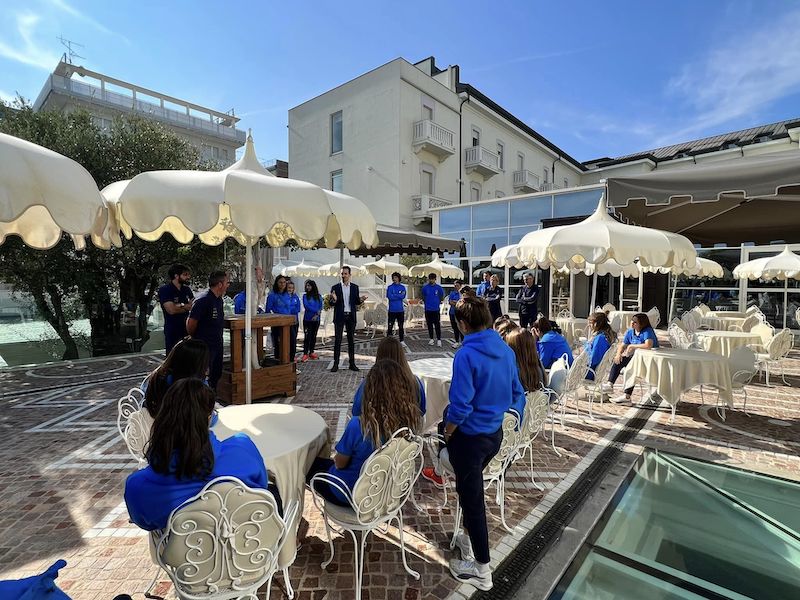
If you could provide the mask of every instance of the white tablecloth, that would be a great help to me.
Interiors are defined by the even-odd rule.
[[[293,563],[297,547],[296,533],[303,506],[306,473],[317,456],[330,457],[330,435],[327,425],[320,415],[303,407],[280,404],[254,404],[224,407],[218,411],[218,422],[211,428],[220,441],[240,432],[246,433],[253,441],[261,454],[268,470],[274,474],[284,506],[295,500],[300,503],[296,521],[293,525],[295,534],[288,538],[279,556],[280,567],[284,568]]]
[[[453,359],[448,358],[430,358],[411,361],[409,365],[413,373],[423,381],[426,397],[426,413],[424,426],[426,430],[437,425],[442,419],[443,412],[449,401],[449,392],[452,376]]]
[[[732,351],[739,347],[751,345],[756,345],[760,346],[762,343],[761,336],[745,332],[719,330],[721,331],[706,331],[696,332],[695,336],[706,351],[728,357],[731,355]]]
[[[714,330],[726,331],[731,330],[735,327],[741,327],[741,326],[745,319],[741,317],[721,316],[707,316],[701,318],[701,324],[706,326]]]
[[[667,348],[660,348],[650,350],[640,349],[635,352],[633,358],[625,369],[625,388],[634,386],[636,380],[640,379],[657,388],[658,394],[674,407],[678,402],[683,392],[701,384],[715,386],[719,391],[720,398],[732,408],[731,375],[727,359],[720,355],[699,350]]]
[[[572,345],[583,335],[585,330],[588,325],[588,319],[584,318],[568,317],[570,318],[557,317],[556,322],[562,330],[564,336],[569,344]]]
[[[704,316],[709,317],[721,317],[744,318],[748,316],[746,312],[738,311],[710,311]]]

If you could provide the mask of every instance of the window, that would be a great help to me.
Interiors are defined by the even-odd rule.
[[[482,203],[473,207],[472,209],[474,229],[507,228],[508,226],[509,202],[493,202],[491,203]]]
[[[498,163],[500,170],[504,170],[504,144],[498,140],[497,145]]]
[[[592,189],[594,190],[578,191],[554,195],[553,212],[553,217],[589,216],[596,210],[599,200],[603,193],[602,189]]]
[[[424,95],[422,97],[422,120],[428,120],[433,121],[434,119],[435,101],[428,96]]]
[[[343,148],[342,112],[341,110],[339,112],[332,114],[330,118],[331,141],[331,154],[342,152]]]
[[[472,129],[472,146],[475,147],[480,146],[480,131],[477,127],[473,126]]]
[[[342,179],[342,170],[338,170],[331,173],[330,178],[330,188],[332,191],[341,193],[343,192]]]
[[[439,211],[439,233],[446,233],[469,230],[471,226],[471,222],[470,218],[471,212],[468,206],[463,208],[456,208]]]
[[[525,157],[523,153],[518,153],[517,156],[517,171],[523,171],[525,168]]]
[[[225,149],[222,149],[222,157],[226,162],[229,161],[229,151],[226,147]]]
[[[435,171],[434,167],[426,163],[422,163],[420,166],[420,194],[427,195],[435,195]]]
[[[545,184],[549,182],[549,171],[547,167],[546,166],[543,170],[543,183],[545,183]]]
[[[480,183],[472,182],[470,186],[470,202],[479,202],[481,195],[481,188]]]
[[[510,203],[510,217],[512,226],[528,226],[539,225],[543,219],[548,219],[552,217],[552,196],[541,196],[533,198],[529,198],[515,201]]]

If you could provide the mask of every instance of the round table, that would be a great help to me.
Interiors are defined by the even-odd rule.
[[[736,348],[753,345],[758,346],[762,345],[762,340],[760,336],[746,332],[718,330],[720,331],[699,331],[695,333],[697,339],[706,351],[724,356],[729,357]]]
[[[659,395],[671,405],[674,420],[675,408],[683,393],[698,385],[710,385],[717,388],[720,399],[732,408],[732,391],[731,374],[727,359],[721,355],[693,349],[660,348],[651,350],[642,349],[636,350],[632,359],[625,369],[625,388],[633,387],[637,379],[643,380],[656,388]]]
[[[572,346],[583,334],[588,325],[588,318],[564,317],[557,317],[556,322],[561,329],[566,340]]]
[[[434,427],[442,420],[443,412],[449,401],[449,392],[452,375],[453,359],[447,358],[429,358],[409,362],[410,370],[423,381],[426,397],[426,410],[424,430]]]
[[[740,318],[745,319],[748,315],[748,313],[741,311],[728,311],[719,310],[715,311],[709,311],[704,317],[715,317],[736,318]]]
[[[726,331],[734,331],[740,328],[746,318],[731,316],[705,316],[700,319],[701,324],[706,326],[713,330]]]
[[[305,476],[317,456],[330,458],[330,435],[328,427],[320,415],[303,407],[280,404],[250,404],[224,407],[218,411],[218,419],[212,430],[219,440],[223,440],[237,433],[246,433],[257,447],[268,470],[274,475],[284,506],[293,501],[299,502],[298,517],[293,525],[295,532],[303,511]],[[284,569],[293,563],[297,548],[296,533],[287,538],[279,556],[279,566]]]

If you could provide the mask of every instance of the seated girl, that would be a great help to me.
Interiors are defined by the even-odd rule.
[[[587,371],[586,380],[594,380],[594,370],[595,370],[610,347],[616,340],[616,332],[613,331],[609,323],[607,314],[604,312],[595,312],[588,317],[588,322],[591,329],[590,338],[585,344],[585,351],[590,355],[589,364],[592,371]]]
[[[505,341],[515,353],[520,381],[525,392],[531,392],[543,389],[545,381],[545,372],[539,356],[535,340],[529,329],[517,328],[507,334]]]
[[[609,376],[609,384],[605,391],[612,392],[614,384],[623,368],[629,363],[637,349],[644,349],[659,348],[658,340],[655,332],[650,323],[648,315],[644,313],[636,313],[631,320],[631,326],[626,332],[622,342],[619,346],[613,362]],[[630,402],[633,386],[624,389],[624,395],[611,399],[615,402]]]
[[[408,363],[402,344],[396,337],[385,337],[379,344],[376,353],[376,362],[383,360],[393,360],[400,366],[405,378],[413,384],[418,389],[417,396],[422,416],[426,414],[426,399],[424,386],[421,380],[413,374]],[[366,380],[363,380],[356,391],[354,397],[351,413],[353,417],[361,415],[364,388]]]
[[[172,384],[182,379],[188,378],[207,379],[209,366],[209,352],[205,341],[193,338],[184,338],[175,345],[163,363],[149,375],[142,387],[144,392],[144,405],[152,418],[156,417],[164,396]]]
[[[541,361],[545,369],[549,369],[553,363],[564,355],[566,355],[568,364],[571,365],[574,359],[571,348],[564,336],[553,329],[550,321],[547,318],[543,317],[536,320],[533,326],[534,331],[538,339],[537,347]]]
[[[355,416],[349,421],[341,438],[336,445],[335,459],[316,458],[307,476],[307,482],[318,472],[327,472],[341,480],[350,492],[358,479],[362,466],[373,452],[386,442],[395,431],[404,427],[417,431],[422,416],[416,386],[412,383],[396,361],[384,359],[377,362],[370,370],[365,379],[360,416]],[[335,487],[321,482],[315,482],[315,488],[326,500],[345,507],[350,505],[344,493]]]
[[[251,488],[268,489],[273,495],[282,515],[282,504],[276,485],[269,483],[263,460],[254,443],[244,434],[237,434],[220,442],[208,428],[215,403],[215,392],[200,379],[188,378],[174,383],[166,393],[154,422],[150,441],[146,452],[148,466],[131,474],[126,481],[124,497],[132,523],[146,530],[164,529],[172,511],[197,493],[211,480],[221,476],[234,476]]]

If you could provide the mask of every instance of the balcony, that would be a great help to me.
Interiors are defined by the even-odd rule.
[[[412,203],[412,218],[415,224],[431,219],[430,209],[450,206],[454,203],[449,200],[428,194],[414,195],[411,197]]]
[[[465,154],[465,168],[467,173],[476,172],[487,179],[499,173],[500,171],[498,155],[481,146],[466,147]]]
[[[539,176],[527,170],[521,170],[513,172],[513,185],[515,192],[525,193],[528,192],[535,192],[540,190],[540,181]]]
[[[430,120],[422,120],[414,123],[413,128],[413,145],[415,153],[424,150],[436,155],[440,163],[441,162],[456,152],[454,141],[455,134],[441,126]]]

